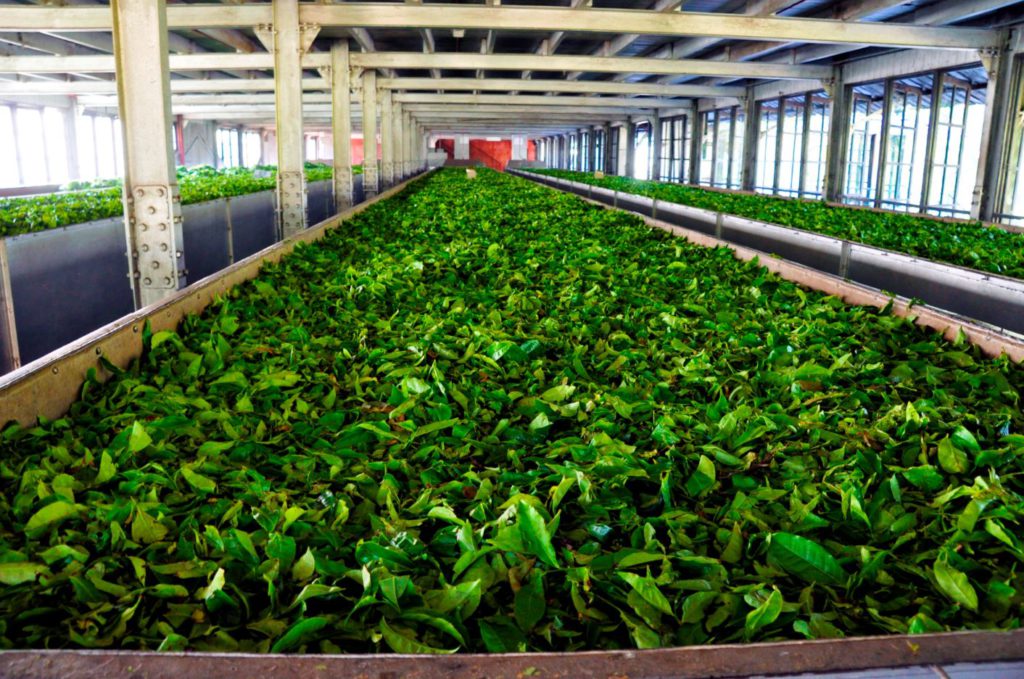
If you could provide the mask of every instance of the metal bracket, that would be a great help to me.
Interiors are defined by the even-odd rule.
[[[311,23],[303,23],[299,25],[300,33],[300,54],[304,55],[308,53],[315,39],[320,31],[320,25]]]
[[[278,204],[279,222],[282,235],[286,237],[304,229],[306,225],[306,208],[307,198],[304,183],[304,173],[300,171],[290,171],[288,172],[279,172],[277,176],[278,188]]]
[[[261,24],[254,27],[253,30],[256,36],[268,52],[273,53],[275,52],[275,42],[274,37],[276,32],[272,24]]]
[[[179,278],[183,269],[182,254],[176,244],[176,229],[181,220],[177,184],[159,185],[133,185],[128,195],[129,221],[134,238],[132,253],[140,288],[147,289],[173,290],[178,288]]]
[[[835,78],[831,78],[827,79],[822,79],[821,81],[822,89],[824,89],[830,99],[835,99],[836,89],[837,82]]]
[[[994,77],[997,66],[997,60],[1001,53],[1001,50],[994,48],[985,48],[978,51],[980,59],[990,79]]]

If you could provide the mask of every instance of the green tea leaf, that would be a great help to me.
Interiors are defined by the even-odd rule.
[[[625,572],[620,572],[616,575],[626,582],[641,596],[643,600],[661,612],[671,616],[673,612],[669,601],[660,590],[655,582],[649,575],[645,577],[633,573]]]
[[[782,612],[783,602],[783,598],[781,593],[778,589],[774,589],[768,597],[757,607],[748,613],[746,617],[744,630],[747,638],[753,637],[756,632],[776,621]]]
[[[517,506],[517,523],[519,535],[523,545],[527,552],[537,557],[546,565],[557,568],[559,564],[555,550],[546,524],[542,516],[532,505],[521,501]]]
[[[939,589],[948,597],[971,611],[977,611],[979,602],[977,593],[971,584],[966,574],[956,569],[943,559],[939,559],[933,565],[932,571]]]
[[[11,586],[35,581],[39,574],[47,573],[46,567],[40,564],[28,562],[0,562],[0,583]]]
[[[526,584],[521,587],[515,594],[514,601],[514,615],[517,623],[524,632],[530,632],[543,617],[546,609],[545,594],[542,578],[538,572],[532,576]]]
[[[391,628],[386,621],[382,619],[380,623],[381,634],[391,650],[397,653],[408,654],[450,654],[455,652],[459,649],[440,649],[429,646],[399,633]]]
[[[963,473],[967,470],[968,462],[966,453],[962,450],[954,445],[952,440],[948,436],[939,442],[938,449],[938,459],[941,467],[947,472],[953,474]]]
[[[151,444],[152,440],[150,436],[146,431],[142,424],[137,421],[132,425],[128,443],[128,448],[130,452],[137,453],[141,451]]]
[[[77,516],[86,510],[84,506],[61,501],[55,501],[43,507],[33,514],[25,524],[25,532],[30,535],[38,533],[48,528],[58,525],[69,518]]]
[[[295,649],[315,639],[318,633],[330,624],[329,619],[324,617],[312,617],[301,619],[292,625],[271,647],[271,653],[284,653]]]
[[[846,578],[846,574],[836,559],[824,548],[817,543],[804,537],[787,533],[775,533],[770,536],[768,556],[770,562],[788,573],[814,583],[833,585],[842,584]]]

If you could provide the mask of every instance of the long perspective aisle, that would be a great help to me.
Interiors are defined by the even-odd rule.
[[[736,260],[727,248],[703,249],[647,227],[639,218],[495,172],[443,170],[363,212],[314,245],[303,246],[174,331],[149,334],[142,359],[104,384],[87,382],[68,416],[31,427],[8,425],[0,437],[0,646],[335,652],[529,651],[643,647],[1019,626],[1022,611],[1020,570],[1024,480],[1024,417],[1020,411],[1021,368],[872,308],[851,307]]]

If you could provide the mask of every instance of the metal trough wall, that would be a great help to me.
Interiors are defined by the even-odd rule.
[[[600,202],[712,236],[721,240],[775,255],[820,271],[908,298],[921,300],[931,306],[958,314],[1014,332],[1024,334],[1024,281],[985,273],[809,232],[620,192],[534,173],[514,171],[515,175]]]
[[[30,362],[133,311],[133,304],[128,278],[127,249],[123,218],[117,217],[4,238],[0,252],[0,375]],[[265,191],[182,206],[186,280],[198,281],[277,242],[274,191]],[[308,184],[308,221],[313,226],[334,215],[332,181],[321,181]],[[362,175],[354,177],[354,199],[357,204],[364,199]],[[18,360],[9,346],[17,346]]]

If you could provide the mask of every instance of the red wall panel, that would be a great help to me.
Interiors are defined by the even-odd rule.
[[[493,141],[470,139],[470,159],[480,161],[490,168],[497,170],[504,170],[512,154],[512,145],[511,140],[499,141]]]

